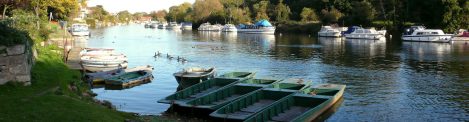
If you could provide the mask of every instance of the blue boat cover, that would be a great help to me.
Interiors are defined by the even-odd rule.
[[[265,27],[272,26],[271,23],[264,19],[262,20],[261,20],[256,23],[255,22],[255,26],[264,26]]]

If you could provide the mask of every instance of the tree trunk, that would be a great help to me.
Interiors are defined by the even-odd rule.
[[[5,19],[6,12],[9,7],[9,5],[4,5],[3,14],[2,15],[2,19]]]
[[[39,8],[38,4],[35,8],[34,6],[35,13],[38,20],[36,21],[37,29],[38,31],[40,28],[40,21],[39,12]]]

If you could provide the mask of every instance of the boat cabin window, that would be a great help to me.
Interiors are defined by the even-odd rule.
[[[371,33],[371,31],[369,30],[365,30],[365,33]]]
[[[416,36],[417,35],[423,35],[425,33],[421,32],[417,32]]]
[[[356,33],[363,33],[363,30],[356,30]]]
[[[438,32],[431,32],[431,34],[436,35],[438,35]]]

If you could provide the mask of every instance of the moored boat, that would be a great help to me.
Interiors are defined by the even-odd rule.
[[[184,30],[192,30],[192,23],[188,22],[184,22],[186,23],[183,23],[181,29]]]
[[[94,84],[97,84],[104,83],[105,79],[111,78],[111,77],[123,74],[124,73],[132,72],[142,70],[149,70],[149,71],[153,70],[153,67],[149,65],[145,66],[139,66],[131,68],[126,69],[122,69],[122,68],[112,70],[103,72],[89,73],[85,73],[85,76],[86,80]]]
[[[360,28],[355,30],[349,34],[344,34],[347,40],[348,39],[363,39],[376,40],[385,39],[386,30],[382,30],[378,31],[372,28],[370,29],[366,29]]]
[[[232,86],[225,87],[221,89],[214,92],[209,93],[204,96],[200,97],[184,103],[180,103],[180,106],[194,108],[202,109],[215,110],[227,104],[232,101],[237,99],[251,92],[253,92],[261,89],[265,87],[271,86],[272,83],[279,81],[280,80],[274,79],[245,79],[247,80],[243,80],[236,84]]]
[[[310,87],[304,90],[303,93],[298,93],[294,95],[280,101],[257,113],[253,116],[248,118],[244,121],[248,122],[269,121],[284,121],[297,122],[312,121],[332,106],[343,96],[345,85],[327,84],[318,84]]]
[[[206,80],[213,78],[215,74],[215,68],[209,68],[207,69],[195,67],[190,67],[192,68],[187,68],[182,71],[174,73],[173,75],[176,79],[176,80],[181,87],[179,88],[183,89]]]
[[[237,31],[239,33],[243,33],[260,34],[274,34],[276,29],[271,23],[266,20],[261,20],[259,21],[253,25],[244,25],[242,24],[238,26]]]
[[[255,74],[254,72],[229,72],[224,74],[223,74],[219,76],[217,76],[217,78],[221,78],[234,79],[246,79],[253,78]]]
[[[207,22],[208,23],[204,23],[199,26],[198,31],[208,31],[211,24]]]
[[[231,24],[225,24],[222,29],[222,32],[237,32],[237,29],[235,25]]]
[[[408,35],[403,35],[401,39],[404,41],[410,41],[427,42],[441,42],[446,43],[451,41],[451,38],[454,36],[451,34],[445,34],[442,30],[438,29],[417,29],[419,30],[415,30],[412,34]]]
[[[70,35],[77,36],[90,36],[90,32],[87,24],[73,24],[71,27],[70,33],[72,34]]]
[[[152,78],[153,80],[152,70],[144,69],[135,71],[129,72],[127,72],[105,79],[105,84],[107,85],[120,86],[124,87],[131,86],[135,84],[139,84],[147,82],[151,82]]]
[[[288,79],[280,81],[274,83],[270,86],[247,94],[232,102],[231,102],[224,106],[211,113],[210,116],[221,119],[226,120],[239,121],[243,121],[261,111],[267,108],[270,106],[275,104],[288,98],[296,93],[300,93],[311,85],[311,81],[305,81],[301,79]]]
[[[340,37],[343,35],[340,33],[346,29],[340,27],[336,28],[334,28],[331,26],[322,26],[320,31],[318,32],[318,36],[321,37]]]
[[[469,31],[464,29],[462,29],[458,30],[458,31],[452,39],[452,41],[469,41]]]
[[[168,29],[178,30],[181,29],[181,25],[176,22],[171,22],[165,27]]]

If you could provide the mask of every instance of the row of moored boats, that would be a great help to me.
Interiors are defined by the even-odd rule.
[[[157,102],[170,104],[182,111],[187,110],[204,114],[208,111],[209,116],[214,120],[227,121],[247,121],[251,122],[260,121],[293,121],[298,122],[315,120],[320,115],[328,109],[340,99],[344,93],[345,85],[318,83],[301,79],[256,78],[254,72],[229,72],[215,77],[215,68],[202,69],[204,68],[190,68],[174,74],[179,84],[185,84],[185,87],[177,92],[166,97]]]
[[[219,32],[234,32],[243,33],[262,34],[274,34],[276,29],[271,23],[266,20],[261,20],[252,25],[238,24],[240,25],[227,24],[223,25],[219,24],[216,24],[204,23],[199,26],[198,31],[202,31]]]
[[[121,53],[116,52],[114,49],[98,48],[84,48],[80,53],[81,62],[82,68],[86,71],[85,75],[87,80],[94,84],[102,84],[125,87],[128,87],[151,81],[153,77],[152,74],[153,67],[148,65],[146,66],[139,66],[131,68],[127,68],[128,64],[127,56]]]
[[[180,30],[178,29],[185,30],[192,30],[192,23],[186,22],[182,23],[172,22],[166,23],[168,22],[148,22],[150,23],[145,23],[144,27],[147,28],[154,28],[163,29],[167,29]]]
[[[459,40],[469,40],[469,32],[466,30],[459,30],[457,34],[446,34],[440,29],[427,29],[423,26],[412,26],[406,29],[401,38],[404,41],[409,41],[432,42],[447,42]],[[364,28],[356,26],[347,27],[349,28],[344,27],[322,26],[321,30],[318,32],[318,36],[323,37],[344,37],[348,39],[367,39],[376,40],[385,39],[386,34],[386,30],[377,30],[373,28]]]

